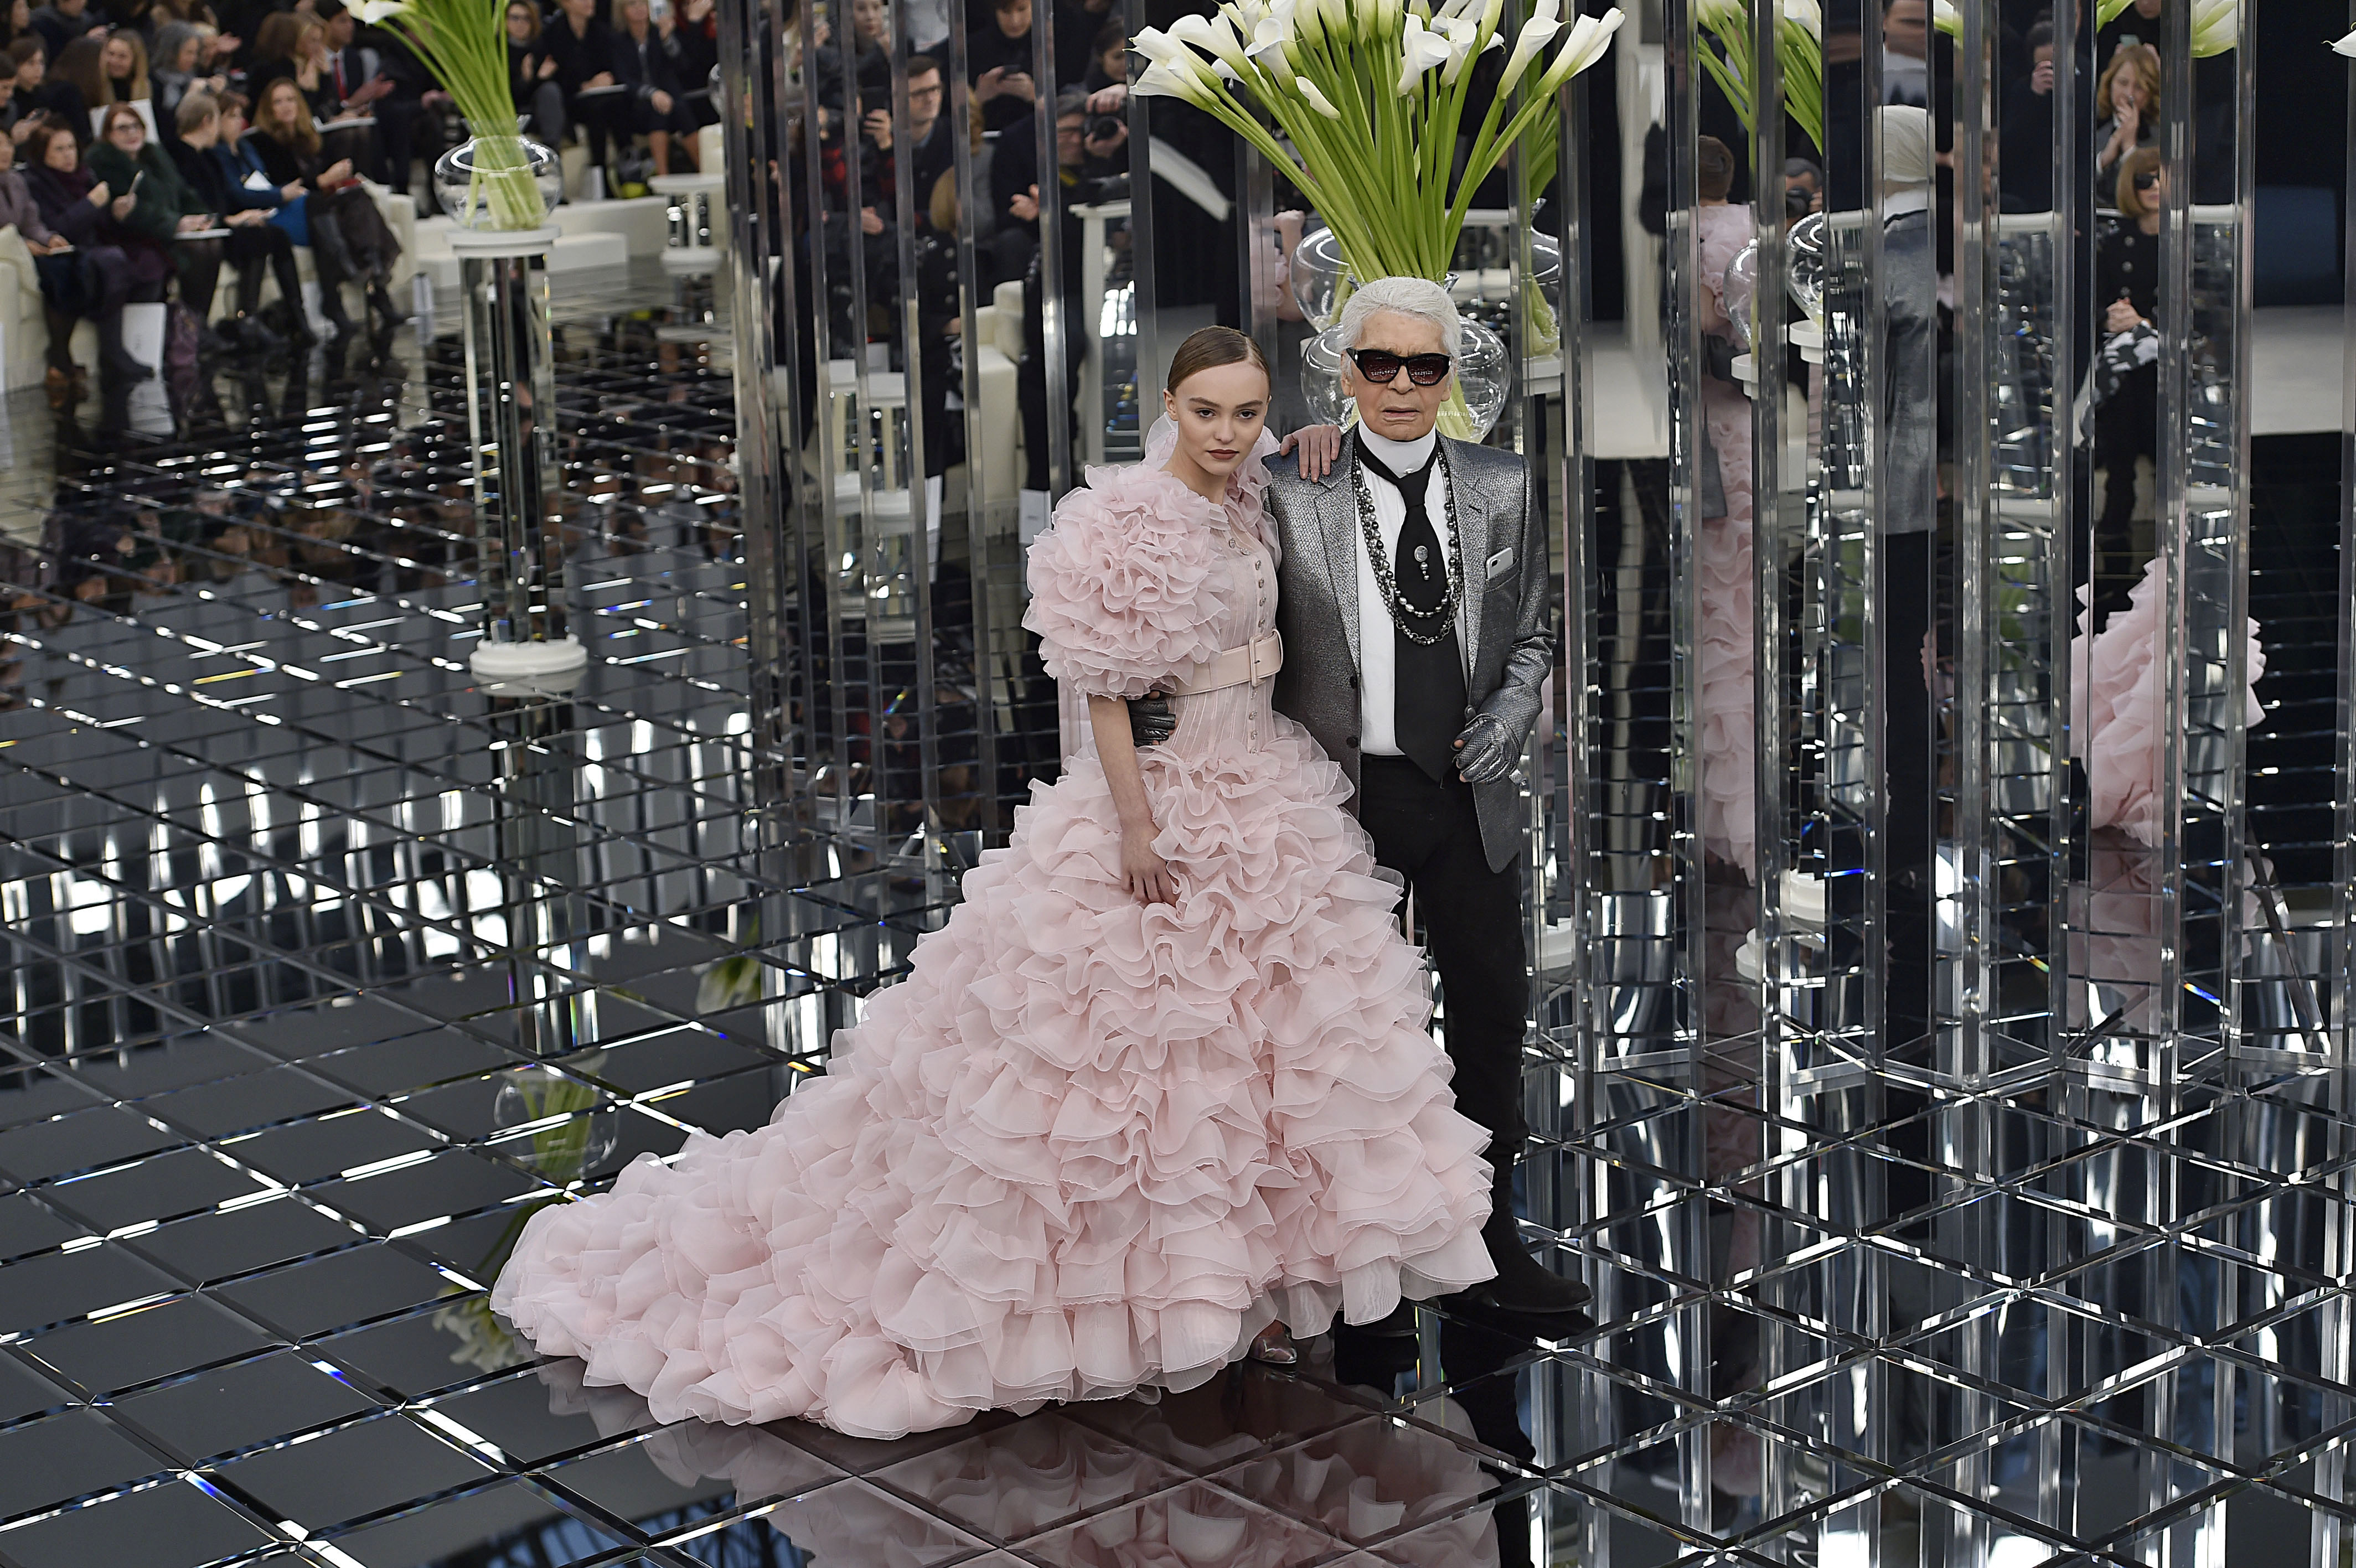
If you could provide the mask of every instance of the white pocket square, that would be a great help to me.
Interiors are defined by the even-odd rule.
[[[1512,569],[1515,558],[1514,547],[1508,546],[1490,556],[1485,564],[1485,577],[1487,581],[1494,581],[1503,576]]]

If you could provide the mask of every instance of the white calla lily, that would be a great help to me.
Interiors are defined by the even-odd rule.
[[[1697,0],[1695,8],[1696,20],[1702,26],[1715,31],[1723,32],[1731,29],[1744,29],[1748,27],[1748,16],[1741,0]]]
[[[1175,98],[1201,107],[1213,89],[1208,86],[1206,70],[1198,62],[1192,65],[1177,62],[1157,61],[1148,66],[1130,88],[1137,96]]]
[[[1146,60],[1150,66],[1168,64],[1174,60],[1190,58],[1192,53],[1183,43],[1158,28],[1148,27],[1135,35],[1130,43],[1131,49]]]
[[[1504,67],[1497,91],[1502,95],[1511,92],[1529,66],[1563,28],[1558,15],[1558,0],[1540,0],[1540,4],[1522,27]]]
[[[1426,29],[1420,18],[1409,14],[1405,19],[1401,37],[1402,64],[1396,86],[1398,95],[1405,96],[1414,91],[1419,80],[1428,70],[1449,65],[1457,53],[1445,34]]]
[[[2191,54],[2196,59],[2211,58],[2229,52],[2237,47],[2240,27],[2240,0],[2193,0],[2191,22]]]
[[[1780,16],[1784,20],[1795,23],[1815,37],[1821,38],[1823,35],[1823,18],[1818,0],[1782,0]],[[1952,4],[1952,0],[1933,0],[1937,4]]]
[[[1330,120],[1341,120],[1341,112],[1327,98],[1315,83],[1304,76],[1296,76],[1292,85],[1306,102],[1320,114]]]
[[[2335,52],[2346,57],[2356,58],[2356,31],[2351,31],[2330,46]]]
[[[1567,80],[1594,65],[1609,48],[1613,36],[1625,20],[1625,14],[1616,5],[1599,17],[1581,16],[1571,27],[1570,34],[1540,80],[1539,91],[1551,94]]]
[[[1233,68],[1241,65],[1244,51],[1229,20],[1224,16],[1209,16],[1192,14],[1176,18],[1168,31],[1168,37],[1211,56]]]
[[[1932,0],[1931,21],[1935,29],[1952,37],[1961,38],[1963,30],[1963,17],[1954,0]]]
[[[363,4],[352,8],[355,16],[363,25],[377,26],[407,13],[412,9],[409,0],[364,0]]]

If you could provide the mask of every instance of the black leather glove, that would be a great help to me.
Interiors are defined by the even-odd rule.
[[[1456,739],[1456,763],[1461,777],[1468,784],[1484,784],[1505,776],[1517,760],[1521,750],[1503,720],[1486,713],[1476,714]]]
[[[1167,741],[1174,732],[1177,720],[1169,696],[1160,693],[1151,693],[1142,698],[1129,699],[1127,704],[1134,746],[1141,751]]]

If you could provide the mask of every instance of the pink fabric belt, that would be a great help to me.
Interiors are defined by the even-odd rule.
[[[1244,645],[1229,649],[1192,667],[1192,673],[1181,678],[1173,688],[1177,695],[1197,695],[1247,683],[1256,685],[1272,677],[1283,666],[1283,649],[1280,635],[1273,630]]]

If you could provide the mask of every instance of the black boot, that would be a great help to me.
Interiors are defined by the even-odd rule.
[[[359,276],[338,225],[324,213],[314,213],[311,223],[311,236],[318,277],[323,312],[340,338],[354,330],[340,293],[343,282]]]
[[[101,315],[98,322],[101,363],[102,380],[125,387],[154,379],[155,371],[128,354],[123,341],[123,309],[118,307]]]
[[[302,306],[302,290],[295,260],[291,246],[274,249],[270,255],[271,271],[277,282],[284,314],[284,336],[299,347],[308,347],[316,343],[317,338]],[[256,299],[259,294],[259,283],[256,279]]]
[[[80,400],[83,373],[71,357],[70,342],[77,317],[46,304],[44,308],[49,345],[45,386],[51,408],[62,411]]]
[[[383,281],[372,281],[368,287],[368,301],[383,330],[389,332],[411,319],[411,313],[398,305]]]
[[[1493,1210],[1481,1232],[1498,1274],[1449,1298],[1445,1305],[1462,1317],[1502,1332],[1554,1339],[1580,1332],[1591,1326],[1583,1310],[1591,1302],[1591,1292],[1580,1282],[1552,1274],[1533,1257],[1523,1241],[1512,1208],[1512,1162],[1496,1168],[1493,1179]]]

